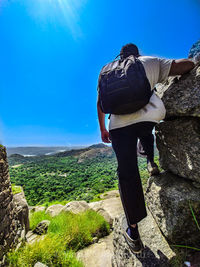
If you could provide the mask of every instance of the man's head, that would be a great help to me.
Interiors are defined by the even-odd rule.
[[[121,48],[120,55],[121,59],[125,58],[131,55],[133,55],[137,57],[139,56],[139,52],[138,47],[134,44],[130,43],[125,45]]]

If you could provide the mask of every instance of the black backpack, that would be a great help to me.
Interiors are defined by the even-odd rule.
[[[98,85],[99,97],[99,102],[103,113],[110,114],[126,114],[133,113],[144,107],[148,103],[153,91],[151,91],[151,87],[147,77],[143,66],[139,59],[131,55],[126,58],[114,61],[104,66],[101,71],[99,77]]]

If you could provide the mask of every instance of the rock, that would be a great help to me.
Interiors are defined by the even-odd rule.
[[[178,175],[192,180],[197,183],[200,183],[200,127],[200,118],[180,118],[175,120],[163,122],[156,126],[156,137],[157,147],[159,151],[160,159],[160,165],[164,170],[168,170]]]
[[[100,196],[101,199],[108,199],[118,197],[120,197],[119,192],[118,190],[111,190],[113,191],[109,191],[102,194]]]
[[[0,144],[0,266],[5,266],[6,256],[7,252],[11,249],[18,249],[25,241],[25,232],[28,231],[29,226],[28,213],[28,206],[23,193],[13,196],[13,192],[10,180],[9,169],[7,157],[6,148]]]
[[[97,243],[99,240],[99,238],[95,236],[95,237],[92,238],[92,244]]]
[[[173,266],[169,264],[175,259],[175,254],[170,248],[167,242],[162,235],[158,227],[149,211],[147,210],[148,216],[144,219],[138,223],[139,230],[142,241],[144,245],[144,249],[141,253],[137,254],[132,253],[123,235],[123,230],[127,228],[127,223],[124,214],[116,218],[114,224],[114,234],[113,238],[114,250],[114,255],[112,259],[112,267],[143,267],[141,266],[148,267],[164,267]]]
[[[37,241],[38,242],[44,239],[45,235],[39,235],[35,234],[31,231],[29,231],[26,235],[26,239],[27,243],[32,244],[36,242]]]
[[[103,201],[102,200],[100,201],[92,202],[88,203],[90,208],[95,211],[97,211],[97,210],[102,208],[103,206]]]
[[[181,245],[200,246],[200,233],[198,228],[193,218],[192,213],[190,209],[190,204],[192,208],[195,215],[199,217],[200,203],[200,189],[195,188],[192,184],[192,181],[185,179],[179,177],[171,173],[167,172],[164,172],[159,175],[152,177],[148,180],[148,184],[145,196],[146,198],[147,205],[160,229],[164,235],[168,240],[174,244]]]
[[[104,217],[104,218],[110,225],[112,228],[114,218],[112,218],[110,214],[104,209],[103,208],[99,208],[99,209],[95,211],[97,212]]]
[[[198,41],[194,44],[193,45],[190,50],[189,55],[188,57],[191,58],[195,57],[200,51],[200,40]]]
[[[66,211],[65,212],[69,211],[75,213],[75,214],[86,211],[88,208],[89,210],[89,206],[87,202],[85,201],[72,201],[68,203],[63,207],[62,211]]]
[[[29,210],[32,212],[36,212],[45,211],[45,207],[43,206],[38,206],[30,207],[29,205]]]
[[[48,267],[48,266],[40,262],[38,262],[33,266],[36,267]]]
[[[50,221],[48,220],[44,220],[40,222],[33,231],[33,233],[40,235],[45,234],[47,233],[48,227],[50,223]]]
[[[188,74],[183,75],[179,77],[169,78],[167,82],[163,85],[157,86],[157,94],[161,97],[166,109],[166,118],[174,117],[187,116],[191,116],[200,117],[200,66],[197,66]]]
[[[84,263],[84,266],[89,267],[111,267],[111,259],[113,255],[113,234],[111,233],[110,235],[106,237],[99,240],[99,242],[89,246],[77,252],[76,257]]]
[[[89,207],[103,216],[107,222],[108,222],[111,226],[115,217],[116,217],[123,212],[123,209],[120,197],[114,197],[116,198],[111,198],[95,202],[93,202],[89,203]]]
[[[47,208],[46,213],[50,214],[52,217],[56,216],[61,212],[64,207],[64,206],[60,204],[56,204],[54,205],[53,205]]]
[[[14,202],[16,206],[18,220],[19,220],[22,226],[24,226],[25,230],[25,235],[28,232],[29,228],[29,213],[28,204],[25,198],[24,192],[20,192],[22,193],[15,194],[13,197]]]

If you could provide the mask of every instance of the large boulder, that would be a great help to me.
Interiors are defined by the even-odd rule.
[[[161,97],[166,109],[166,118],[173,117],[187,116],[191,116],[200,117],[200,66],[198,65],[188,74],[173,78],[169,78],[167,82],[163,85],[157,87],[157,94]]]
[[[46,211],[46,213],[51,215],[52,217],[56,216],[61,212],[64,207],[63,205],[59,204],[54,204],[56,205],[49,206]]]
[[[180,118],[175,120],[163,122],[156,126],[156,136],[157,146],[159,151],[160,157],[160,162],[161,166],[164,170],[168,170],[178,175],[192,180],[196,182],[200,183],[200,127],[200,118]]]
[[[108,223],[112,226],[113,222],[113,220],[123,212],[123,209],[120,197],[113,197],[115,198],[111,198],[95,202],[93,202],[89,203],[89,207],[93,210],[97,212],[103,216]]]
[[[192,181],[177,176],[169,172],[164,172],[157,176],[150,177],[145,195],[148,208],[149,208],[154,218],[165,237],[172,243],[177,245],[181,245],[200,246],[200,233],[192,214],[192,209],[196,217],[197,215],[197,220],[199,219],[200,201],[200,189],[193,187]]]
[[[18,219],[25,230],[25,235],[28,232],[29,228],[29,211],[28,204],[25,197],[23,190],[22,192],[14,195],[13,197],[14,203],[16,206],[16,211]]]
[[[143,267],[141,266],[149,267],[163,267],[174,266],[170,264],[176,257],[175,253],[172,251],[167,242],[163,237],[157,225],[149,211],[147,210],[148,216],[144,219],[138,223],[139,230],[142,241],[144,245],[144,249],[141,253],[137,254],[132,253],[123,235],[123,231],[127,228],[127,223],[124,214],[121,215],[115,219],[114,226],[114,234],[113,238],[114,250],[114,255],[112,259],[112,267]],[[180,264],[176,266],[181,266]]]
[[[75,214],[79,214],[78,213],[86,211],[88,208],[89,210],[89,206],[87,202],[85,201],[72,201],[68,203],[63,207],[62,211],[66,211],[65,212],[69,211]]]

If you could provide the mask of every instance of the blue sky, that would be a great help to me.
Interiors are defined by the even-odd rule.
[[[109,0],[0,0],[0,83],[1,97],[0,120],[0,140],[5,146],[38,145],[83,145],[101,142],[96,113],[96,87],[99,71],[104,64],[114,59],[119,52],[121,46],[129,42],[137,44],[140,49],[141,54],[172,58],[183,58],[187,57],[192,44],[200,39],[200,2],[196,0],[167,1],[127,0],[119,1]]]

